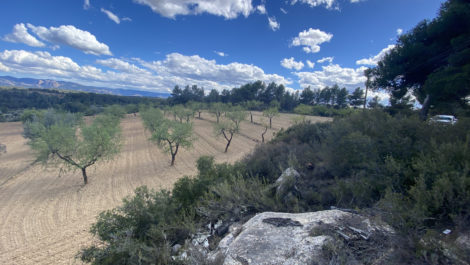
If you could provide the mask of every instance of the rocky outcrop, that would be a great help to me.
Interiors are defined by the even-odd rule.
[[[375,223],[367,218],[351,213],[338,210],[322,211],[296,214],[267,212],[256,215],[243,225],[235,225],[231,227],[229,232],[220,242],[217,249],[209,254],[209,259],[223,260],[223,264],[228,265],[268,264],[272,265],[315,264],[327,264],[335,260],[339,261],[347,256],[348,264],[360,264],[367,259],[367,263],[384,259],[391,249],[390,240],[387,241],[387,237],[393,236],[393,232],[387,225]],[[373,248],[373,253],[361,256],[368,247]],[[375,240],[381,240],[380,247],[376,244]],[[361,251],[357,252],[355,245]]]

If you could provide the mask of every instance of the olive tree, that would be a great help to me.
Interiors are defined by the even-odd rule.
[[[45,164],[51,164],[62,165],[64,169],[68,170],[79,169],[82,174],[84,184],[88,184],[87,168],[94,165],[99,161],[109,160],[119,153],[121,144],[119,120],[115,117],[107,115],[97,116],[90,125],[87,125],[79,119],[72,121],[69,115],[56,113],[48,114],[46,113],[45,118],[27,122],[24,127],[29,129],[29,134],[25,134],[29,139],[29,144],[35,152],[37,161]]]

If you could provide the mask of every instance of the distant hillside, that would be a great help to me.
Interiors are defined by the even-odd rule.
[[[59,81],[47,79],[19,78],[8,76],[0,76],[0,86],[9,87],[29,88],[56,89],[71,90],[113,95],[128,96],[155,97],[167,98],[171,95],[168,93],[163,93],[146,91],[126,89],[117,89],[98,87],[87,86],[76,83],[63,81]]]

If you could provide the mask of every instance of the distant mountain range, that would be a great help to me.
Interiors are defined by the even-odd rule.
[[[117,89],[98,87],[87,86],[76,83],[63,81],[59,81],[47,79],[19,78],[8,76],[0,76],[0,86],[6,87],[29,88],[33,88],[56,89],[89,92],[103,94],[108,94],[124,96],[156,97],[166,98],[171,95],[168,93],[163,93],[146,91],[127,89]]]

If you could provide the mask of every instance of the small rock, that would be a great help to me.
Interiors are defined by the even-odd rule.
[[[177,254],[179,250],[180,250],[182,246],[179,244],[175,244],[172,248],[172,252],[173,254]]]

